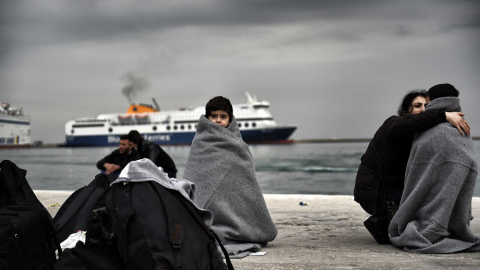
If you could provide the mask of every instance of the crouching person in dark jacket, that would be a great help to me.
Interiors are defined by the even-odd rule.
[[[107,174],[113,174],[118,177],[121,171],[129,162],[140,159],[140,157],[136,149],[133,149],[130,145],[130,143],[127,135],[120,136],[119,148],[115,150],[108,155],[98,161],[96,165],[98,169]]]
[[[137,130],[131,130],[128,135],[130,141],[137,150],[141,158],[147,158],[154,162],[158,167],[162,167],[163,171],[168,174],[169,178],[176,178],[177,169],[174,162],[168,154],[157,144],[153,142],[144,139]]]

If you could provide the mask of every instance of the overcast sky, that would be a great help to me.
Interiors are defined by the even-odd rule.
[[[299,129],[293,134],[293,139],[324,138],[370,138],[388,116],[395,114],[402,97],[411,89],[427,89],[436,84],[448,82],[459,88],[462,108],[472,128],[472,136],[480,135],[480,1],[453,0],[363,1],[221,0],[130,1],[118,0],[0,0],[0,100],[22,108],[31,118],[32,140],[42,140],[47,143],[61,143],[65,141],[65,123],[70,119],[95,116],[102,113],[126,112],[130,101],[121,93],[131,77],[142,79],[146,88],[131,97],[132,102],[149,103],[153,96],[163,110],[192,106],[203,106],[212,96],[221,95],[228,97],[234,103],[246,102],[244,92],[248,91],[259,99],[270,101],[274,118],[280,124],[297,124]]]

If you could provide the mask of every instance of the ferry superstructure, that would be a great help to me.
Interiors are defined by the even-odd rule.
[[[3,101],[0,105],[0,148],[28,147],[31,145],[30,128],[30,117],[24,114],[22,109],[20,108],[11,107],[9,103]]]
[[[191,143],[195,134],[198,120],[201,115],[205,113],[205,107],[184,108],[177,110],[161,111],[153,98],[154,106],[142,104],[138,105],[132,103],[126,113],[102,114],[94,118],[81,118],[68,121],[65,126],[66,138],[66,146],[118,146],[120,135],[127,134],[131,130],[137,130],[147,140],[163,145],[186,145]],[[232,106],[238,124],[244,141],[248,143],[291,143],[290,136],[298,128],[294,125],[278,125],[273,118],[269,110],[270,106],[269,101],[258,101],[256,97],[246,93],[247,103]]]

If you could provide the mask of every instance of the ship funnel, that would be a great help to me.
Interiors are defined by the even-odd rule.
[[[247,97],[248,103],[253,103],[257,102],[256,96],[252,96],[249,92],[245,92],[245,94]]]
[[[152,98],[152,101],[156,110],[159,111],[160,111],[160,108],[158,104],[155,99],[156,98]]]

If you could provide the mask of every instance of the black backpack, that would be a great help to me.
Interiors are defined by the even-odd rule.
[[[118,250],[126,268],[140,270],[145,269],[149,270],[154,269],[200,269],[204,270],[209,269],[213,270],[227,268],[217,247],[214,233],[206,226],[197,208],[177,191],[166,188],[154,181],[147,181],[143,182],[123,182],[112,185],[105,200],[107,211],[113,225]],[[222,249],[229,269],[233,268],[227,253],[219,241],[217,240]]]
[[[72,193],[63,204],[53,219],[58,239],[61,243],[68,238],[70,234],[74,233],[80,230],[86,231],[91,212],[95,209],[104,206],[104,201],[107,190],[110,188],[110,183],[115,180],[115,176],[108,174],[98,174],[88,185],[81,188]]]
[[[28,270],[32,269],[41,270],[48,270],[52,269],[56,260],[56,250],[61,254],[61,249],[59,243],[56,238],[51,216],[46,209],[40,202],[29,185],[25,177],[26,171],[17,167],[12,161],[5,160],[0,163],[0,270]]]
[[[111,226],[110,221],[105,209],[105,197],[110,187],[110,183],[115,180],[115,176],[108,174],[98,174],[89,184],[77,190],[70,195],[59,210],[54,219],[58,238],[64,240],[71,234],[79,230],[86,231],[86,235],[85,244],[81,241],[77,242],[74,248],[66,248],[58,259],[55,264],[55,270],[124,270],[123,262],[119,254],[113,238],[113,230]]]

